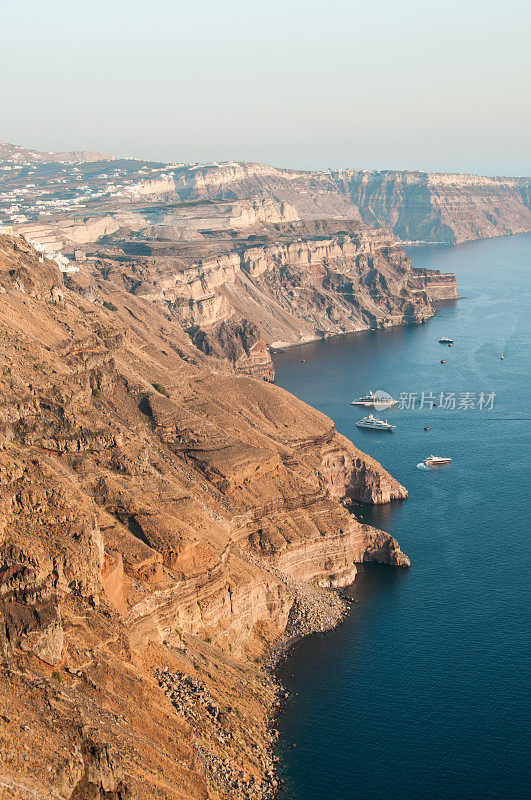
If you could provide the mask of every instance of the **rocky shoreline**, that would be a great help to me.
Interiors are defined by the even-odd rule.
[[[272,649],[264,663],[264,666],[273,676],[280,662],[289,652],[292,646],[305,637],[315,633],[323,633],[333,629],[343,621],[350,607],[337,590],[329,589],[323,590],[324,594],[323,598],[316,598],[314,602],[308,602],[298,596],[293,604],[284,634]]]
[[[289,695],[278,678],[277,670],[283,660],[288,657],[292,647],[302,639],[316,633],[325,633],[335,628],[343,622],[353,601],[343,596],[340,589],[319,589],[301,584],[291,609],[285,631],[263,661],[263,667],[274,683],[275,691],[270,710],[264,748],[260,755],[263,777],[262,782],[243,780],[240,772],[229,759],[216,757],[205,748],[198,748],[210,781],[216,787],[230,791],[235,800],[275,800],[278,796],[282,782],[277,773],[278,758],[273,752],[278,739],[277,720]],[[161,687],[179,713],[192,722],[200,723],[200,717],[194,705],[199,702],[203,710],[218,727],[220,742],[225,743],[228,737],[222,733],[223,713],[199,680],[181,673],[173,674],[166,670],[156,670],[155,674]]]
[[[283,660],[287,658],[292,647],[302,639],[315,633],[324,633],[331,630],[341,624],[348,613],[351,603],[336,589],[328,589],[322,598],[316,598],[314,603],[297,598],[292,608],[288,625],[284,634],[272,650],[263,664],[275,682],[278,688],[269,722],[269,729],[271,737],[269,748],[272,752],[279,736],[277,725],[278,719],[283,712],[283,707],[289,696],[288,692],[283,686],[278,676],[278,669]],[[279,797],[282,781],[275,768],[274,776],[270,784],[271,795],[264,795],[264,800]],[[272,761],[276,767],[279,758],[271,752]]]

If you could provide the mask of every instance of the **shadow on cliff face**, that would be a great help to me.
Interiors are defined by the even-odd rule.
[[[155,419],[154,418],[153,411],[150,404],[148,395],[146,395],[139,401],[138,408],[141,413],[146,416],[151,420]]]
[[[453,244],[457,241],[455,235],[450,227],[441,221],[440,212],[433,207],[427,173],[416,173],[416,182],[409,181],[404,184],[401,173],[387,173],[377,172],[368,176],[364,173],[355,174],[349,183],[349,193],[352,200],[359,208],[363,222],[370,225],[385,225],[391,229],[395,235],[404,241],[430,241]]]
[[[350,604],[349,610],[342,624],[330,631],[313,633],[297,641],[288,652],[286,657],[279,662],[275,670],[275,675],[290,694],[295,691],[301,691],[306,679],[312,680],[319,668],[335,660],[334,648],[339,646],[344,651],[347,640],[349,649],[353,647],[353,640],[363,635],[363,629],[373,609],[368,609],[368,605],[378,604],[383,595],[395,593],[402,582],[408,579],[410,574],[408,570],[398,570],[385,565],[373,563],[363,563],[358,565],[355,581],[341,590],[341,594]],[[282,730],[282,719],[279,726]]]
[[[403,500],[398,499],[391,503],[374,506],[362,504],[354,504],[351,510],[355,517],[361,522],[385,531],[390,524],[392,519],[401,508]]]
[[[366,562],[358,566],[358,570],[355,582],[350,586],[343,590],[343,594],[357,602],[365,602],[379,593],[393,591],[399,583],[399,582],[408,578],[409,574],[408,570],[400,570],[389,568],[389,565]],[[357,613],[353,609],[350,613]],[[363,613],[363,608],[359,610]]]

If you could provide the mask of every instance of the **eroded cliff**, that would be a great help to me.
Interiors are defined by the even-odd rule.
[[[216,357],[199,350],[166,310],[102,277],[96,283],[80,274],[69,290],[53,263],[40,257],[21,239],[0,236],[0,319],[2,366],[0,381],[0,592],[1,716],[0,797],[5,798],[47,798],[117,800],[128,798],[268,798],[275,788],[269,719],[279,691],[261,664],[282,637],[334,625],[344,612],[340,598],[328,589],[351,583],[358,563],[367,559],[405,567],[410,563],[393,538],[358,521],[340,502],[341,498],[376,503],[407,497],[407,491],[378,464],[337,433],[331,420],[273,385],[237,374]]]
[[[525,177],[490,177],[462,174],[433,173],[418,171],[384,171],[350,170],[303,172],[275,169],[262,164],[222,164],[182,170],[176,182],[176,191],[183,199],[206,198],[210,199],[264,197],[290,203],[304,219],[323,217],[357,218],[369,225],[383,226],[391,230],[402,241],[421,241],[455,243],[476,239],[526,232],[531,228],[530,179]]]
[[[368,224],[386,225],[403,241],[412,240],[453,244],[471,240],[526,232],[531,229],[531,208],[529,200],[530,179],[488,177],[472,175],[416,172],[352,172],[347,171],[336,173],[335,178],[348,194],[358,209],[362,220]]]
[[[158,304],[173,315],[206,353],[227,357],[237,372],[271,380],[274,371],[267,346],[280,347],[359,330],[422,322],[434,314],[433,302],[458,296],[454,277],[415,272],[396,237],[454,240],[452,224],[473,224],[474,215],[465,202],[474,202],[491,221],[492,233],[503,218],[508,226],[517,224],[514,189],[496,187],[506,198],[498,202],[496,221],[488,209],[494,198],[484,195],[493,180],[457,176],[439,176],[444,190],[434,190],[433,177],[418,173],[302,173],[259,165],[230,163],[198,167],[159,167],[127,170],[117,167],[113,177],[127,173],[125,185],[113,183],[95,193],[102,196],[99,206],[91,201],[87,214],[58,213],[18,226],[17,231],[46,251],[61,251],[87,265],[87,255],[92,260],[91,278],[111,280],[119,287]],[[469,198],[467,185],[476,187]],[[134,181],[135,175],[149,176]]]
[[[159,304],[187,330],[197,346],[205,352],[227,357],[240,372],[268,378],[272,377],[272,366],[266,346],[279,347],[355,331],[423,322],[436,312],[431,302],[442,298],[435,282],[413,268],[404,252],[393,244],[393,237],[384,229],[369,229],[354,221],[316,220],[309,224],[298,220],[260,229],[253,235],[208,239],[205,230],[201,242],[178,244],[173,240],[158,240],[149,255],[116,259],[109,252],[95,269],[118,285],[127,287],[133,294]],[[457,296],[454,276],[439,276],[447,288],[446,297]],[[138,241],[145,241],[141,231],[135,238],[116,242],[125,252]]]

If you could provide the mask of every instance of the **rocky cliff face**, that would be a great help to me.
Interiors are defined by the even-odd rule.
[[[457,282],[454,273],[443,274],[438,270],[416,269],[415,274],[419,287],[426,292],[431,301],[453,300],[458,297]]]
[[[70,255],[89,255],[94,264],[90,277],[94,283],[110,280],[116,288],[158,304],[187,330],[195,343],[204,353],[227,358],[237,373],[272,380],[273,368],[268,347],[282,347],[339,334],[423,322],[435,313],[433,302],[458,296],[454,277],[416,272],[396,242],[397,237],[455,240],[452,225],[472,219],[464,199],[469,186],[475,187],[475,204],[487,215],[493,181],[462,176],[427,176],[422,173],[303,173],[260,165],[231,163],[196,167],[177,166],[133,169],[131,174],[150,177],[109,185],[95,194],[105,196],[98,209],[91,193],[90,214],[72,217],[70,211],[18,226],[16,230],[48,251],[63,249]],[[515,227],[518,216],[513,202],[524,203],[526,194],[504,183],[497,213],[490,236],[502,218]],[[105,179],[118,178],[124,170],[120,168]],[[459,201],[462,207],[458,221],[456,209]],[[88,287],[85,296],[94,294]]]
[[[214,326],[205,326],[206,330],[196,325],[188,329],[188,333],[195,346],[204,353],[228,359],[239,373],[268,381],[274,380],[274,371],[268,347],[263,339],[257,326],[244,318],[240,321],[234,321],[222,322]]]
[[[345,189],[358,209],[362,220],[368,224],[386,225],[402,240],[436,241],[453,244],[470,240],[529,231],[531,227],[531,207],[529,201],[529,178],[492,178],[470,175],[456,175],[415,172],[345,172],[336,174],[336,179]]]
[[[432,302],[457,296],[455,277],[413,270],[405,252],[395,245],[393,237],[386,229],[370,229],[355,220],[298,220],[256,223],[243,233],[225,228],[206,228],[197,226],[233,220],[234,204],[219,217],[223,203],[209,205],[210,217],[202,205],[193,213],[187,206],[183,218],[200,237],[183,236],[174,210],[161,225],[138,228],[123,239],[123,231],[102,247],[102,258],[92,266],[92,281],[102,278],[116,286],[157,305],[181,324],[202,352],[228,359],[237,372],[271,380],[275,377],[268,347],[281,347],[349,332],[423,322],[435,313]],[[98,226],[94,220],[75,230],[78,237]],[[285,205],[277,204],[273,210],[287,217],[291,216]],[[71,278],[71,285],[75,286],[79,279]]]
[[[437,294],[424,278],[420,280],[403,251],[392,245],[392,239],[384,230],[365,231],[356,233],[336,233],[329,236],[299,237],[281,232],[275,242],[272,236],[262,237],[264,243],[251,246],[235,241],[230,250],[218,255],[211,251],[210,257],[176,266],[175,261],[159,259],[158,270],[146,265],[146,280],[128,278],[132,293],[163,305],[186,328],[190,330],[201,349],[221,355],[224,350],[234,364],[235,356],[227,330],[236,331],[243,320],[251,322],[265,343],[278,347],[359,330],[422,322],[434,314],[431,302]],[[123,281],[126,267],[122,263],[111,271],[116,280]]]
[[[474,239],[531,231],[530,179],[405,171],[373,171],[297,172],[293,170],[279,170],[255,164],[233,164],[207,167],[191,170],[183,169],[176,183],[176,191],[182,198],[207,198],[216,200],[230,197],[247,198],[253,196],[267,197],[290,203],[304,219],[323,217],[355,218],[371,225],[387,227],[400,240],[457,243]]]
[[[3,365],[0,381],[0,709],[1,715],[0,796],[14,800],[22,797],[115,800],[137,797],[170,800],[271,797],[275,786],[268,715],[276,703],[277,689],[261,663],[282,636],[329,628],[344,612],[340,598],[324,587],[344,586],[354,579],[357,561],[371,560],[405,567],[410,563],[391,536],[363,524],[339,502],[343,497],[376,504],[408,496],[406,490],[377,463],[336,433],[332,421],[275,386],[243,376],[197,346],[163,308],[102,277],[97,283],[82,270],[68,289],[51,261],[42,261],[24,241],[0,236],[0,343]],[[253,329],[241,329],[238,340],[253,354]]]
[[[155,210],[126,210],[88,218],[60,219],[48,226],[22,225],[21,232],[33,242],[69,241],[73,248],[100,239],[97,252],[100,257],[92,267],[92,281],[102,279],[156,304],[180,323],[204,353],[228,358],[237,372],[272,380],[273,368],[268,346],[281,347],[349,332],[423,322],[435,313],[432,302],[457,296],[455,278],[414,270],[404,252],[395,245],[393,235],[384,228],[370,228],[355,219],[300,219],[290,203],[270,200],[227,202],[207,200],[157,206],[157,224],[153,225]]]

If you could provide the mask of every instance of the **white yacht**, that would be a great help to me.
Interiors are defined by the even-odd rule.
[[[352,401],[351,405],[357,406],[372,407],[379,409],[389,408],[397,404],[398,402],[385,392],[381,391],[374,393],[370,390],[368,395]]]
[[[450,338],[446,337],[442,337],[439,339],[439,343],[452,344],[454,343],[454,340]]]
[[[450,463],[452,459],[445,457],[439,457],[431,455],[425,459],[423,463],[427,466],[433,466]]]
[[[385,421],[378,419],[371,414],[370,415],[361,419],[356,422],[357,427],[375,430],[382,431],[392,432],[396,426],[389,424],[386,419]]]

